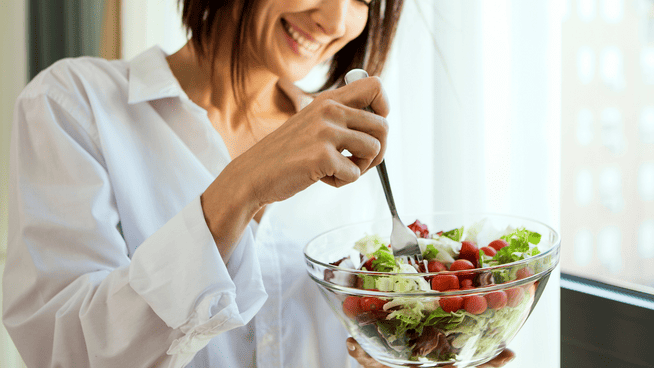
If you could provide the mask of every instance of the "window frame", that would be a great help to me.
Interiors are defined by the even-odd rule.
[[[561,367],[589,368],[602,367],[654,367],[654,295],[646,292],[561,272]]]

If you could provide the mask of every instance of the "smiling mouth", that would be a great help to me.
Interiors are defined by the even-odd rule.
[[[310,56],[318,50],[322,44],[314,41],[309,40],[300,33],[300,31],[291,24],[285,20],[281,18],[282,25],[288,36],[292,38],[299,46],[298,51],[302,53],[306,56]]]

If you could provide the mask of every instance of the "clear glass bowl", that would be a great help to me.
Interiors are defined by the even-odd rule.
[[[361,280],[367,276],[392,275],[388,273],[355,270],[333,265],[348,255],[358,267],[362,258],[352,249],[356,241],[367,235],[377,234],[383,237],[390,236],[391,219],[352,224],[319,235],[307,244],[304,251],[308,273],[316,283],[327,302],[348,331],[368,354],[381,363],[393,367],[437,367],[454,364],[458,367],[472,367],[488,361],[499,354],[513,338],[530,315],[545,287],[551,272],[559,262],[560,237],[552,228],[540,222],[524,218],[495,214],[434,213],[418,215],[401,215],[405,221],[419,220],[428,226],[431,233],[469,226],[484,219],[487,229],[525,228],[542,235],[538,247],[541,253],[527,259],[499,266],[460,271],[444,271],[436,273],[415,273],[393,274],[396,280],[422,278],[428,282],[437,274],[450,274],[473,280],[476,287],[471,289],[440,292],[436,291],[386,292],[362,289]],[[478,235],[480,249],[498,236],[493,231],[483,231]],[[411,325],[411,318],[421,318],[421,332],[416,329],[402,330]],[[401,308],[413,310],[405,317],[391,312]],[[365,311],[360,306],[366,304],[373,306]],[[410,323],[402,323],[402,318],[407,318]],[[374,304],[384,304],[384,309]]]

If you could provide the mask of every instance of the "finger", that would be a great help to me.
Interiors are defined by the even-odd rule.
[[[333,99],[323,97],[322,100],[315,99],[313,106],[317,108],[321,116],[326,119],[322,125],[314,124],[312,128],[315,131],[324,131],[330,139],[334,137],[334,125],[365,133],[373,137],[379,141],[381,145],[377,155],[368,167],[377,165],[382,161],[386,148],[386,141],[388,133],[388,124],[385,118],[376,114],[347,106]],[[363,172],[367,171],[364,167]]]
[[[339,137],[339,142],[337,148],[340,153],[345,149],[349,151],[353,156],[349,159],[359,167],[361,174],[365,173],[371,166],[372,161],[379,155],[381,148],[381,143],[373,137],[367,134],[361,132],[350,130],[343,130]]]
[[[478,367],[479,368],[492,368],[503,367],[515,358],[515,353],[509,349],[506,349],[497,356],[490,361]]]
[[[344,106],[344,108],[350,110],[346,112],[345,125],[346,123],[347,128],[365,133],[375,138],[381,145],[379,150],[376,156],[373,160],[371,166],[375,166],[379,164],[383,158],[385,153],[387,139],[389,128],[387,120],[384,117],[361,110],[354,109]]]
[[[363,367],[368,368],[390,368],[378,362],[368,355],[352,337],[349,337],[346,341],[347,346],[349,355],[356,359]]]
[[[329,185],[333,186],[337,188],[356,181],[361,176],[361,171],[358,166],[349,159],[338,152],[333,151],[330,158],[324,163],[324,167],[320,168],[321,171],[318,175],[322,181]]]
[[[372,112],[366,111],[348,106],[333,99],[328,99],[321,101],[315,101],[315,105],[320,111],[320,115],[326,119],[325,122],[330,122],[337,125],[369,134],[375,137],[379,140],[385,140],[389,129],[387,120],[384,117]],[[318,127],[314,124],[313,129]]]
[[[346,126],[350,129],[356,130],[370,134],[379,139],[385,138],[387,136],[389,128],[386,118],[378,114],[363,110],[350,107],[346,105],[342,105],[344,110],[344,117]]]
[[[381,81],[378,77],[371,77],[358,80],[335,90],[326,92],[320,96],[331,98],[343,104],[356,109],[361,109],[369,106],[376,114],[387,117],[390,111],[390,107],[388,97],[383,88]]]

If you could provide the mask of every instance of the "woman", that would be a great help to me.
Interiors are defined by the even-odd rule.
[[[403,0],[268,0],[236,1],[182,0],[183,19],[191,37],[188,44],[171,56],[154,47],[128,62],[83,58],[60,61],[36,77],[21,94],[16,105],[12,138],[8,259],[3,286],[3,321],[28,367],[347,367],[350,355],[366,366],[378,366],[350,340],[345,344],[347,335],[305,275],[301,248],[311,237],[332,227],[387,212],[375,175],[361,176],[380,162],[386,148],[388,103],[378,78],[369,78],[310,98],[292,84],[322,62],[331,59],[331,70],[324,89],[341,84],[342,76],[353,67],[364,67],[374,74],[381,72],[396,26]],[[348,159],[340,153],[345,149],[353,154]],[[369,105],[375,114],[360,110]]]

